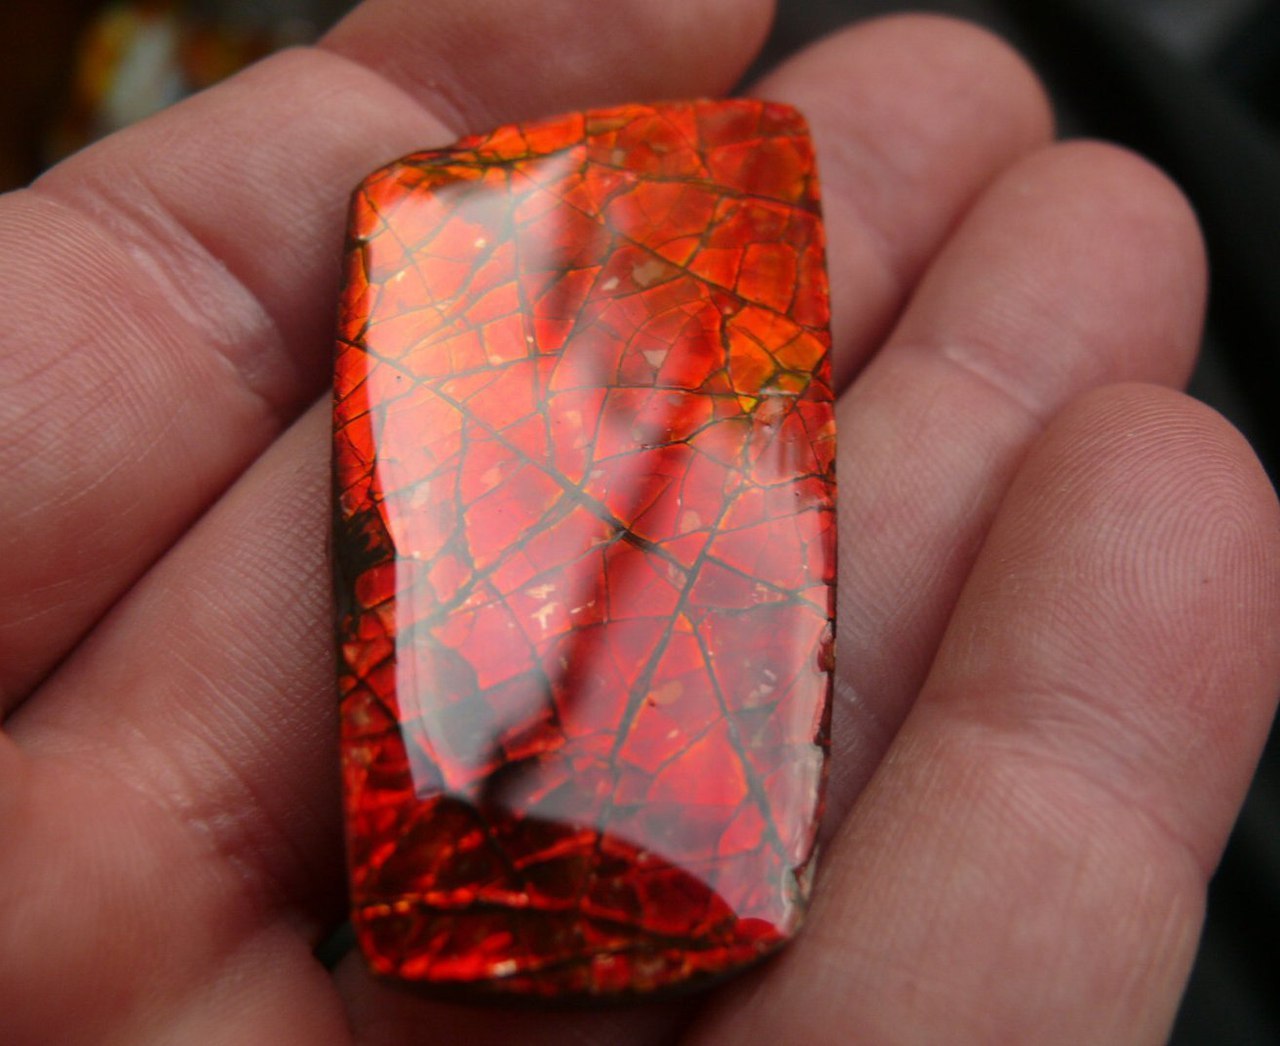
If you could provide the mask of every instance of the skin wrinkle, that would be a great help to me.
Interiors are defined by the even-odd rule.
[[[962,373],[969,380],[983,385],[1009,406],[1021,413],[1036,428],[1043,427],[1043,410],[1034,393],[1019,388],[1017,383],[1008,379],[998,366],[992,366],[981,351],[975,352],[955,340],[939,343],[935,350],[937,358]]]
[[[74,314],[73,320],[90,320],[93,325],[61,349],[56,339],[49,339],[56,355],[48,364],[38,364],[19,374],[18,380],[6,389],[12,399],[20,399],[19,393],[34,386],[57,385],[52,396],[47,393],[24,410],[23,421],[31,420],[16,434],[19,441],[29,432],[33,451],[43,450],[52,442],[57,450],[57,441],[50,441],[50,419],[39,419],[37,411],[48,411],[50,404],[59,402],[56,393],[94,400],[94,415],[102,414],[105,406],[127,400],[128,387],[101,352],[101,344],[123,325],[137,328],[140,338],[149,333],[154,341],[172,341],[176,332],[170,316],[161,308],[147,314],[144,321],[132,323],[120,314],[116,302],[109,300],[90,317],[87,309]],[[70,216],[78,234],[83,228],[80,216],[57,202],[36,199],[33,189],[26,193],[42,225],[49,227],[46,235],[60,248],[59,253],[72,254],[75,245],[58,243],[60,239],[70,239],[67,228],[56,223],[56,218]],[[115,282],[115,270],[107,266],[98,267],[98,258],[112,258],[117,250],[107,237],[93,242],[85,253],[94,267],[86,275],[92,287]],[[62,460],[44,466],[38,453],[23,454],[27,444],[20,442],[7,446],[19,467],[25,467],[38,479],[42,465],[57,476],[65,466]],[[69,434],[81,431],[87,416],[82,407],[63,421],[62,430]],[[29,351],[6,352],[6,359],[23,360],[34,354]],[[147,375],[153,375],[164,362],[151,359]],[[69,449],[63,453],[68,466],[77,460]],[[60,214],[50,215],[45,209],[52,205]],[[55,322],[63,323],[65,318],[58,312]],[[22,203],[20,195],[9,198]]]
[[[269,391],[272,386],[286,387],[266,360],[278,361],[285,357],[282,333],[259,299],[196,234],[141,181],[129,180],[124,190],[116,179],[99,181],[81,175],[72,191],[55,180],[39,180],[29,190],[72,212],[114,244],[122,246],[136,269],[130,276],[116,275],[133,287],[141,283],[155,289],[154,300],[163,303],[192,333],[184,340],[210,348],[231,376],[278,425],[288,422],[293,410],[293,395],[284,398]],[[225,317],[250,315],[246,331],[226,331]],[[203,303],[229,299],[236,301],[234,308],[212,309]],[[212,293],[190,294],[186,288],[208,288],[210,284],[219,289]]]

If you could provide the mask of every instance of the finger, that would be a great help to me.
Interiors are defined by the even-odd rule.
[[[1205,265],[1196,221],[1180,192],[1147,163],[1110,146],[1079,142],[1042,151],[1013,166],[977,203],[932,266],[887,345],[838,404],[841,544],[836,693],[827,829],[835,827],[882,755],[924,679],[957,596],[1013,470],[1035,436],[1065,402],[1086,389],[1111,381],[1140,380],[1177,385],[1186,379],[1197,349],[1204,299]]]
[[[753,87],[752,94],[793,104],[806,114],[817,144],[828,238],[836,386],[842,389],[888,331],[924,267],[982,189],[1019,156],[1048,143],[1053,121],[1044,91],[1027,65],[1007,44],[978,27],[944,17],[913,15],[876,19],[829,38],[792,59]]]
[[[329,595],[322,551],[328,515],[325,412],[319,408],[254,467],[261,482],[239,484],[108,618],[54,679],[49,710],[84,714],[75,728],[45,729],[39,700],[25,703],[9,722],[16,746],[0,734],[0,982],[6,987],[0,1034],[2,1042],[334,1042],[345,1021],[311,954],[322,912],[336,919],[341,912],[337,783]],[[112,662],[120,628],[161,628],[132,647],[133,664]],[[282,562],[277,533],[294,532],[307,555]],[[311,1015],[285,1037],[268,1033],[302,1012]],[[165,649],[181,619],[190,643]],[[223,657],[201,664],[202,651],[218,645]],[[277,789],[275,782],[306,778],[307,787]]]
[[[126,587],[317,392],[327,376],[346,197],[361,175],[405,151],[448,141],[470,124],[650,94],[715,92],[733,81],[750,58],[768,19],[768,0],[647,0],[521,5],[506,0],[426,5],[385,0],[359,8],[322,48],[282,53],[225,84],[76,156],[42,178],[32,190],[0,200],[0,286],[5,287],[6,335],[0,342],[0,416],[16,437],[0,446],[0,711],[14,704]],[[690,63],[690,21],[717,39],[717,47]],[[427,61],[430,77],[405,77]]]
[[[973,571],[919,703],[829,854],[809,930],[771,977],[727,991],[693,1042],[777,1042],[801,1028],[818,1029],[807,1041],[1129,1043],[1164,1042],[1196,947],[1206,884],[1238,808],[1271,717],[1280,669],[1280,516],[1270,486],[1242,438],[1207,409],[1175,393],[1127,385],[1094,393],[1063,414],[1023,464]]]

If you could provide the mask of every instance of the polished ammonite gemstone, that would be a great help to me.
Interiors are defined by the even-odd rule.
[[[830,688],[834,565],[834,442],[824,250],[811,143],[800,115],[785,106],[745,100],[626,106],[512,126],[401,160],[368,177],[353,197],[336,363],[334,433],[342,759],[353,915],[358,940],[374,972],[432,984],[551,997],[624,995],[704,982],[762,957],[797,932],[809,889],[824,773]]]

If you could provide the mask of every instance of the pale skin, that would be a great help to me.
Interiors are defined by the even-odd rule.
[[[831,787],[811,924],[786,955],[705,996],[608,1010],[531,1012],[430,1002],[373,982],[352,955],[331,975],[311,955],[344,914],[328,576],[327,377],[345,198],[366,171],[400,154],[511,120],[611,102],[715,94],[733,85],[767,29],[765,0],[627,0],[617,3],[370,0],[315,49],[288,53],[81,154],[1,203],[0,694],[0,1040],[9,1043],[527,1043],[1160,1042],[1167,1033],[1195,951],[1206,888],[1264,740],[1280,675],[1280,512],[1250,448],[1221,418],[1176,391],[1192,365],[1202,318],[1206,266],[1194,217],[1174,186],[1142,160],[1106,144],[1052,144],[1049,110],[1033,75],[1003,43],[960,23],[918,16],[864,24],[795,57],[750,92],[800,106],[815,128],[828,222],[840,404],[840,621]]]

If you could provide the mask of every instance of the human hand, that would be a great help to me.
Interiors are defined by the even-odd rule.
[[[589,1012],[494,1010],[428,1001],[371,980],[353,955],[331,977],[312,950],[344,916],[328,568],[327,381],[346,195],[364,173],[398,155],[506,121],[606,103],[722,92],[739,76],[768,21],[765,0],[631,0],[615,4],[372,0],[314,50],[289,52],[74,158],[0,205],[5,331],[0,388],[0,697],[9,716],[0,743],[0,1038],[4,1043],[669,1042],[687,1027],[689,1042],[1158,1041],[1166,1034],[1195,948],[1205,888],[1264,737],[1280,672],[1280,530],[1274,496],[1247,446],[1219,417],[1168,388],[1185,380],[1198,341],[1205,269],[1194,221],[1177,191],[1140,160],[1105,145],[1050,145],[1047,106],[1031,75],[1003,45],[961,24],[921,16],[865,24],[795,58],[751,91],[804,110],[817,138],[830,245],[841,450],[839,649],[831,786],[811,924],[785,954],[707,996]]]

